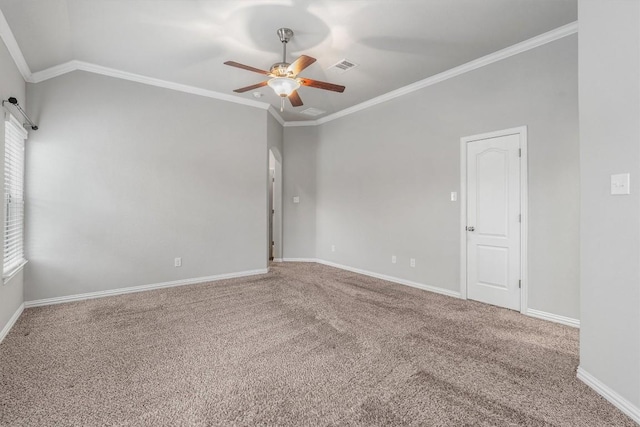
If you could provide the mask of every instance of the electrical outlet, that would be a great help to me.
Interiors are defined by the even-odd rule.
[[[335,245],[332,245],[331,247],[331,251],[334,252],[336,251]]]
[[[411,258],[410,261],[410,267],[415,267],[416,265],[415,259],[413,258]]]
[[[392,254],[391,261],[394,265],[397,261],[397,257],[394,255],[393,256]]]
[[[181,257],[176,257],[174,260],[174,266],[177,267],[181,267],[182,265],[182,261]]]

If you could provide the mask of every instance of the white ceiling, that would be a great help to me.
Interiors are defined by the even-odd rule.
[[[266,70],[281,58],[281,45],[275,31],[281,27],[290,27],[296,33],[288,48],[289,63],[302,53],[319,59],[300,75],[347,86],[342,94],[306,87],[298,90],[305,106],[294,109],[288,102],[282,116],[286,121],[309,120],[309,116],[298,114],[302,109],[312,107],[333,113],[431,76],[577,20],[577,0],[186,0],[0,0],[0,7],[32,72],[38,72],[73,60],[77,60],[115,69],[253,100],[253,92],[234,94],[233,89],[260,82],[265,76],[223,65],[224,61],[231,60]],[[344,57],[360,65],[356,68],[339,76],[326,69]],[[260,100],[279,108],[279,99],[269,87],[259,89],[264,95]]]

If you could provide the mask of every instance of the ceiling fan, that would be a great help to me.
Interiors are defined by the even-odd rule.
[[[237,93],[241,93],[256,89],[267,85],[271,87],[277,95],[281,97],[281,107],[280,112],[284,111],[284,99],[288,98],[293,107],[303,106],[303,103],[297,91],[300,86],[306,86],[343,93],[345,86],[299,77],[300,72],[315,62],[316,59],[306,55],[302,55],[292,63],[286,63],[286,46],[294,34],[292,30],[288,28],[279,28],[277,33],[283,46],[283,57],[282,61],[272,65],[269,72],[232,61],[223,62],[224,64],[265,75],[270,77],[270,79],[253,85],[233,90]]]

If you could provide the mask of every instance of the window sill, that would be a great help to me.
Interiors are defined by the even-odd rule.
[[[11,270],[12,271],[8,274],[3,276],[3,284],[6,284],[14,277],[20,272],[22,271],[24,267],[28,262],[27,260],[23,260],[18,266]]]

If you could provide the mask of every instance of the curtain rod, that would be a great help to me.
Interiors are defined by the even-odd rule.
[[[26,120],[30,126],[33,131],[38,130],[38,126],[28,117],[26,113],[19,104],[17,99],[14,97],[9,97],[8,100],[3,100],[2,102],[2,106],[4,106],[6,102],[10,103],[11,104],[16,107],[16,108]]]

